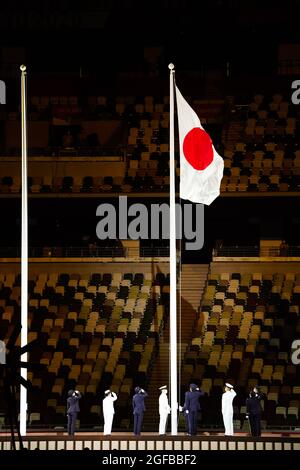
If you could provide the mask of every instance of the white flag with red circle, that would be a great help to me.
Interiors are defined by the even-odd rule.
[[[223,175],[224,163],[223,159],[216,151],[208,134],[203,128],[199,118],[183,97],[176,85],[177,110],[179,130],[180,152],[180,197],[196,203],[201,203],[209,205],[220,195],[220,186]]]

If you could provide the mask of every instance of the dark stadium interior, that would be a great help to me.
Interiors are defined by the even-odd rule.
[[[146,388],[153,397],[145,415],[144,431],[157,431],[158,387],[169,380],[169,240],[148,238],[130,246],[121,239],[98,240],[96,208],[104,202],[117,208],[119,196],[127,196],[129,204],[140,203],[145,205],[169,203],[169,62],[176,65],[176,82],[185,98],[197,113],[220,155],[224,158],[224,173],[219,198],[204,210],[204,247],[194,252],[185,249],[186,238],[181,242],[180,301],[181,322],[180,401],[190,382],[195,382],[205,393],[199,431],[222,432],[221,398],[224,382],[234,381],[238,395],[233,405],[236,432],[247,432],[245,401],[250,389],[258,383],[263,393],[263,430],[296,431],[300,426],[300,365],[291,362],[292,342],[300,337],[300,103],[294,100],[292,83],[300,78],[299,1],[282,2],[223,0],[198,1],[180,0],[108,0],[64,1],[13,0],[0,6],[0,78],[6,84],[6,103],[0,104],[0,340],[7,341],[20,315],[21,162],[20,111],[20,65],[25,62],[28,72],[28,184],[29,236],[29,339],[38,341],[28,357],[32,363],[44,364],[42,369],[28,372],[33,386],[28,392],[28,429],[60,429],[66,426],[65,406],[68,389],[77,387],[82,393],[79,429],[103,431],[101,403],[105,389],[110,388],[118,393],[114,429],[132,432],[131,398],[136,385]],[[8,425],[6,403],[0,390],[0,430]],[[176,185],[180,177],[179,155],[176,149]],[[182,415],[178,426],[184,431]]]

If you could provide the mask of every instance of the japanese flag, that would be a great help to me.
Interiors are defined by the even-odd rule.
[[[180,152],[180,197],[196,203],[201,203],[209,205],[220,195],[220,185],[223,175],[224,163],[222,158],[216,151],[213,145],[210,137],[203,128],[199,118],[183,97],[178,88],[176,86],[177,109],[179,130]]]

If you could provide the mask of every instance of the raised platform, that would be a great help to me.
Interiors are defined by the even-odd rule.
[[[43,433],[31,433],[22,439],[24,447],[30,450],[67,450],[67,451],[87,449],[101,451],[152,451],[165,452],[175,451],[179,452],[192,451],[210,451],[214,450],[219,451],[223,450],[238,451],[283,451],[300,450],[300,433],[265,433],[259,438],[253,438],[244,433],[238,433],[231,437],[226,437],[221,434],[211,434],[207,433],[189,437],[182,433],[175,436],[168,435],[163,437],[153,433],[143,433],[138,437],[128,433],[114,433],[110,436],[104,436],[98,433],[78,433],[72,438],[65,433],[47,432]],[[12,448],[10,435],[7,433],[0,433],[0,451],[11,450]],[[15,448],[19,449],[18,442]]]

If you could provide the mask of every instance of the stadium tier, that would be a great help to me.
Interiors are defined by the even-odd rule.
[[[45,148],[32,149],[31,155],[53,155],[78,156],[125,155],[126,166],[123,175],[101,176],[101,167],[96,175],[85,175],[43,176],[42,166],[39,175],[30,177],[28,181],[29,191],[33,193],[58,193],[167,192],[169,187],[169,159],[168,130],[169,112],[168,97],[158,98],[147,96],[141,99],[130,97],[119,97],[114,100],[102,96],[89,98],[85,110],[90,109],[91,116],[82,117],[82,123],[73,134],[70,142],[62,142],[60,147],[48,147],[48,136],[45,142]],[[223,107],[230,110],[222,117],[223,137],[214,143],[224,157],[225,167],[221,191],[230,193],[239,192],[298,192],[300,187],[300,152],[298,140],[300,130],[299,113],[294,105],[278,93],[269,98],[260,94],[255,95],[248,103],[239,104],[238,98],[233,102],[229,99],[223,101]],[[106,145],[99,145],[100,134],[106,142],[102,127],[91,134],[96,136],[94,145],[86,145],[91,141],[85,136],[82,141],[82,129],[89,128],[92,121],[83,121],[95,117],[118,122],[124,144],[107,149]],[[58,104],[73,102],[76,97],[33,97],[34,106],[46,106],[54,112]],[[20,178],[4,174],[1,179],[0,193],[20,193]],[[191,100],[191,106],[199,106],[200,100]],[[178,180],[180,171],[177,165],[176,174]],[[51,131],[48,123],[46,133]]]
[[[102,429],[101,398],[108,387],[118,394],[115,421],[115,429],[129,429],[132,424],[131,400],[134,388],[137,384],[146,388],[152,395],[145,417],[145,429],[154,430],[157,422],[158,387],[168,379],[169,276],[161,272],[117,272],[112,262],[110,272],[98,272],[79,275],[69,272],[41,272],[31,277],[29,285],[29,341],[36,340],[36,344],[29,357],[30,363],[42,365],[42,369],[29,372],[32,387],[29,392],[28,423],[31,428],[45,427],[60,428],[65,426],[65,402],[68,390],[76,387],[83,394],[79,426],[83,429]],[[300,276],[298,272],[277,272],[279,265],[270,263],[266,272],[251,273],[251,264],[242,271],[216,272],[213,266],[208,275],[206,266],[183,266],[181,307],[180,366],[181,401],[190,382],[196,382],[207,395],[201,400],[203,412],[198,424],[201,429],[222,429],[221,397],[225,380],[233,383],[237,392],[234,404],[235,429],[247,429],[245,402],[250,389],[258,384],[264,396],[263,405],[263,428],[293,429],[299,425],[300,389],[299,367],[290,361],[291,342],[299,336]],[[19,315],[20,289],[20,276],[8,272],[0,277],[0,301],[1,337],[7,340]],[[205,286],[200,307],[201,285]],[[3,401],[0,409],[3,416],[5,405]],[[180,421],[181,430],[184,423]]]
[[[225,152],[225,168],[222,186],[222,191],[277,192],[298,191],[300,182],[300,154],[298,141],[300,128],[299,123],[299,114],[296,108],[280,94],[274,94],[272,98],[261,95],[255,95],[252,102],[247,105],[233,107],[232,119],[226,133]]]
[[[251,266],[248,273],[233,272],[229,273],[210,273],[202,301],[197,326],[197,332],[192,340],[183,365],[182,383],[202,381],[201,387],[208,395],[203,401],[203,425],[210,423],[216,427],[221,425],[220,398],[225,380],[235,384],[237,395],[234,406],[234,410],[237,428],[247,427],[245,400],[249,392],[257,384],[264,395],[263,406],[263,418],[265,427],[273,428],[277,426],[295,426],[299,425],[300,385],[299,367],[290,361],[292,339],[299,337],[300,331],[299,311],[300,301],[300,275],[292,272],[276,273],[276,264],[273,264],[274,271],[251,273]]]
[[[133,389],[137,384],[146,388],[157,351],[165,317],[168,311],[169,295],[169,279],[162,273],[158,273],[153,279],[152,274],[135,273],[130,272],[123,274],[115,272],[82,276],[77,274],[57,273],[41,273],[29,281],[29,329],[28,342],[36,340],[36,345],[29,357],[30,363],[44,365],[41,371],[28,373],[32,384],[29,394],[28,420],[30,426],[57,426],[65,424],[65,401],[68,390],[76,387],[83,394],[81,427],[99,426],[101,417],[100,408],[101,398],[105,390],[109,387],[118,394],[118,416],[116,422],[117,427],[129,427],[131,417],[130,408]],[[19,314],[20,277],[12,273],[0,277],[0,286],[1,338],[7,341]],[[5,412],[5,403],[1,402],[1,413]]]

